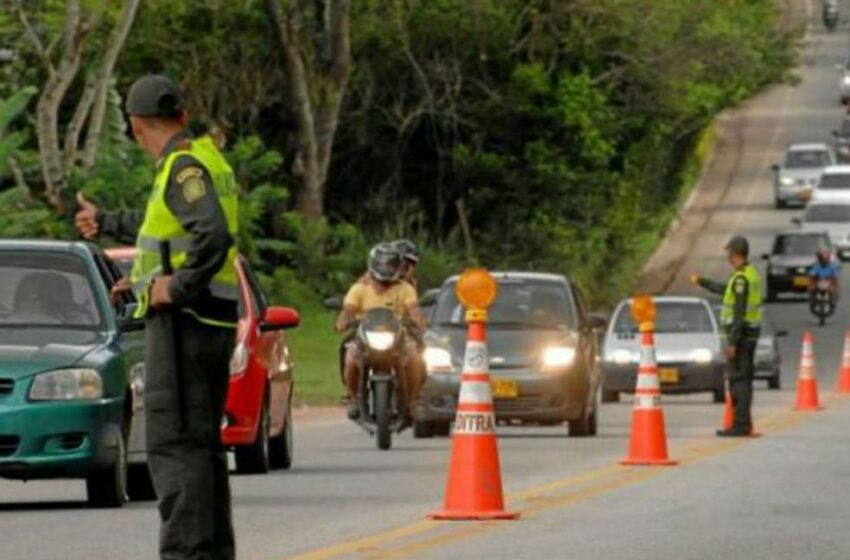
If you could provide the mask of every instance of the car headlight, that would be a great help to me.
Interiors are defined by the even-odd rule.
[[[575,348],[566,346],[554,346],[543,349],[542,357],[542,367],[545,369],[551,369],[569,367],[574,361],[576,352]]]
[[[794,179],[787,177],[784,177],[780,178],[780,183],[784,186],[793,186],[795,182]]]
[[[713,359],[713,354],[710,349],[701,348],[693,351],[690,355],[690,360],[698,364],[705,364],[710,363]]]
[[[244,372],[248,365],[249,354],[244,343],[240,342],[235,348],[230,361],[230,375],[232,376],[240,374]]]
[[[787,269],[783,267],[777,266],[771,266],[770,269],[770,273],[776,275],[783,275],[787,273]]]
[[[103,393],[102,378],[96,370],[90,369],[73,368],[73,369],[56,370],[40,374],[35,377],[29,393],[29,398],[33,400],[67,400],[84,399],[89,400],[102,398]]]
[[[621,349],[614,352],[610,357],[613,362],[619,365],[625,365],[638,362],[639,358],[637,354],[625,349]]]
[[[380,331],[366,331],[366,336],[367,342],[370,348],[377,351],[385,351],[391,348],[395,343],[396,337],[395,333]]]
[[[444,348],[434,347],[426,347],[423,354],[423,357],[428,371],[452,371],[453,369],[452,358],[450,352]]]
[[[850,87],[850,75],[845,75],[842,79],[842,85],[846,87]]]

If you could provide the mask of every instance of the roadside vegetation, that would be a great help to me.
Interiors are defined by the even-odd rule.
[[[766,85],[789,77],[799,30],[785,28],[775,0],[475,0],[261,0],[10,1],[0,6],[0,236],[69,237],[75,190],[106,207],[140,207],[151,179],[150,165],[127,137],[120,96],[137,75],[164,71],[182,82],[197,129],[221,133],[243,189],[241,247],[262,274],[273,300],[300,308],[305,326],[291,335],[299,366],[299,391],[310,400],[327,400],[339,393],[330,315],[320,308],[321,298],[342,292],[362,271],[369,245],[379,239],[409,237],[424,247],[423,286],[432,287],[465,264],[568,272],[594,306],[602,306],[630,290],[639,267],[653,250],[697,176],[712,136],[705,133],[717,112],[742,101]]]

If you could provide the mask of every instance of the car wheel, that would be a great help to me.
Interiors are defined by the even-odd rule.
[[[119,430],[118,443],[113,462],[107,467],[91,470],[86,476],[86,485],[88,502],[91,507],[102,508],[117,508],[123,506],[128,501],[127,490],[127,459],[126,436],[123,430]]]
[[[768,379],[768,388],[772,390],[777,390],[781,389],[781,378],[780,373],[778,370],[774,375],[774,376]]]
[[[725,388],[721,387],[722,388],[716,388],[712,391],[713,397],[713,403],[725,403]]]
[[[619,402],[620,398],[620,394],[618,391],[608,390],[602,390],[601,397],[601,401],[604,403],[612,403]]]
[[[268,472],[270,467],[269,411],[268,396],[268,391],[267,391],[262,410],[256,438],[254,442],[247,446],[239,446],[235,448],[236,471],[241,474],[263,474]]]
[[[414,421],[413,432],[414,438],[419,439],[423,439],[432,438],[434,435],[433,426],[431,422],[425,421]]]
[[[277,469],[286,470],[291,467],[293,458],[293,427],[291,405],[289,405],[285,416],[283,428],[281,434],[270,439],[270,454],[269,461],[271,469]]]
[[[127,477],[127,493],[131,501],[150,501],[158,499],[156,494],[147,464],[134,464],[128,466]]]
[[[775,200],[775,208],[778,209],[783,209],[787,207],[787,203],[777,198]]]
[[[451,424],[448,422],[434,422],[431,427],[432,431],[435,436],[440,436],[445,437],[450,435],[451,428]]]

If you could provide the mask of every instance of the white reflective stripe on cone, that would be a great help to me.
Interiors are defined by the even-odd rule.
[[[661,403],[660,395],[641,395],[635,394],[635,408],[644,409],[652,409],[659,408]]]
[[[636,385],[637,389],[659,389],[659,380],[657,374],[639,373],[638,376]]]
[[[486,344],[478,341],[468,341],[466,348],[463,373],[488,373],[488,354]]]
[[[490,384],[488,382],[476,381],[469,381],[463,380],[459,397],[459,403],[478,404],[489,404],[493,402],[492,399]]]

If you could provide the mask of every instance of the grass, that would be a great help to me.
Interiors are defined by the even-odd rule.
[[[299,405],[306,404],[319,405],[338,404],[345,391],[340,379],[338,361],[338,346],[341,336],[332,330],[336,315],[315,304],[299,306],[302,320],[300,327],[289,332],[287,336],[295,364],[295,402]]]

